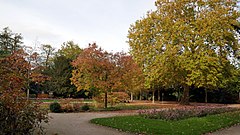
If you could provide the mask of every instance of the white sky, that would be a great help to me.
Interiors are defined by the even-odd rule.
[[[81,48],[86,47],[90,43],[95,42],[104,49],[110,51],[123,51],[127,52],[129,47],[126,42],[129,27],[138,19],[145,15],[148,10],[155,9],[154,4],[154,0],[0,0],[0,28],[1,32],[4,27],[8,27],[15,33],[22,33],[25,45],[33,45],[37,41],[43,44],[50,44],[55,48],[59,49],[62,43],[68,41],[72,40],[80,45]]]

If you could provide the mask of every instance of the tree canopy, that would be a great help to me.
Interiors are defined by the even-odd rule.
[[[137,62],[142,65],[148,83],[157,82],[166,87],[178,86],[179,85],[184,88],[184,93],[180,103],[183,104],[188,104],[189,98],[189,90],[191,86],[202,87],[209,89],[219,87],[224,87],[228,81],[232,77],[231,70],[235,69],[234,65],[230,62],[237,57],[237,51],[239,51],[239,36],[236,31],[236,29],[230,24],[237,24],[240,13],[236,10],[237,6],[237,1],[216,0],[212,1],[196,0],[175,0],[171,1],[165,0],[157,0],[155,4],[158,10],[154,11],[148,12],[146,16],[139,20],[130,27],[128,36],[131,49],[131,53]]]
[[[122,54],[118,56],[120,56],[119,63],[119,64],[121,68],[120,72],[121,74],[121,85],[123,90],[131,94],[131,100],[133,100],[133,94],[137,94],[139,92],[144,89],[144,76],[142,70],[138,65],[133,59],[131,55]]]
[[[77,58],[77,59],[72,62],[73,67],[75,68],[72,72],[72,76],[71,80],[74,85],[76,86],[78,91],[83,90],[88,90],[93,87],[94,87],[105,93],[105,107],[107,107],[107,92],[113,90],[115,85],[116,85],[116,81],[118,73],[116,69],[112,54],[105,51],[104,51],[100,48],[94,43],[95,44],[90,44],[89,47],[84,49]]]
[[[62,48],[58,50],[58,54],[61,56],[65,56],[67,58],[72,60],[76,59],[78,55],[82,52],[82,49],[78,46],[80,45],[76,44],[72,41],[66,41],[68,42],[64,42],[61,47]]]
[[[22,48],[21,45],[23,44],[22,39],[23,39],[22,35],[18,33],[14,33],[7,27],[3,28],[3,31],[1,31],[0,36],[0,57],[3,56],[7,56],[5,55],[11,54],[15,51],[17,51],[17,50]]]

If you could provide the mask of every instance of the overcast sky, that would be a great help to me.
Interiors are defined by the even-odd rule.
[[[57,49],[60,48],[61,44],[66,41],[72,40],[80,45],[80,47],[86,47],[90,43],[95,42],[104,49],[110,51],[123,51],[127,52],[129,47],[126,42],[129,27],[138,19],[145,15],[148,10],[155,9],[154,4],[154,0],[0,0],[0,30],[8,26],[14,33],[22,33],[25,45],[32,45],[37,41],[43,44],[50,44]]]

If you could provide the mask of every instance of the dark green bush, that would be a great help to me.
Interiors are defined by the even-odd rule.
[[[55,102],[53,103],[51,103],[50,106],[50,111],[53,112],[57,113],[61,112],[61,105],[59,103]]]
[[[83,105],[81,109],[84,111],[88,111],[90,109],[88,104],[85,104],[84,107]]]

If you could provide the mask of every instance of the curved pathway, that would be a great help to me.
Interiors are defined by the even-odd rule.
[[[207,134],[208,135],[240,135],[240,125],[235,125],[237,126],[233,126],[229,128],[221,130],[211,133]]]
[[[129,112],[120,111],[116,112],[94,112],[74,113],[49,113],[50,119],[49,123],[44,125],[46,129],[47,135],[132,135],[131,133],[121,132],[115,129],[97,125],[93,124],[92,125],[89,121],[92,119],[97,118],[109,117],[116,116],[129,115],[136,114],[136,112],[131,111]],[[208,133],[205,135],[240,135],[240,125],[238,125],[225,129],[220,130],[212,133]],[[239,104],[235,105],[229,105],[232,107],[238,107],[240,108]]]
[[[126,115],[130,115],[134,113],[110,112],[88,112],[86,113],[49,113],[50,119],[49,123],[44,125],[46,129],[47,135],[131,135],[130,133],[122,132],[118,131],[118,130],[93,124],[89,122],[91,119],[98,118],[115,116]]]

